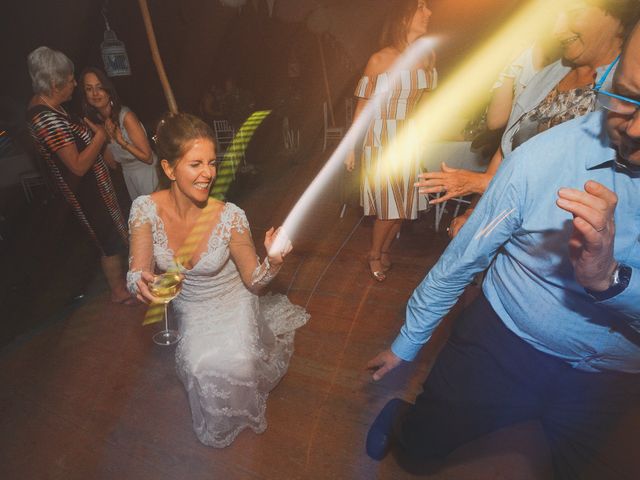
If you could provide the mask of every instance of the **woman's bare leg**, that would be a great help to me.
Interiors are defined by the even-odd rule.
[[[401,228],[403,220],[399,219],[397,220],[393,220],[394,224],[392,228],[389,230],[381,248],[381,262],[384,269],[388,270],[391,266],[390,254],[389,253],[394,240],[396,239],[397,235]]]
[[[371,246],[368,257],[369,265],[371,272],[378,281],[381,281],[385,279],[383,272],[384,268],[381,261],[381,256],[384,245],[390,232],[394,229],[397,220],[382,220],[376,218],[374,222]]]

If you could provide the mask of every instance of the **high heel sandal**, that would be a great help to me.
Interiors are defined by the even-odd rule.
[[[385,256],[389,257],[390,253],[387,251],[383,251],[382,250],[380,259],[382,266],[382,270],[383,272],[387,272],[392,269],[392,265],[391,261],[385,262],[382,261],[382,257]]]
[[[378,282],[382,282],[386,280],[386,276],[383,269],[379,270],[374,270],[371,263],[376,261],[380,262],[380,257],[375,258],[369,257],[367,257],[368,266],[370,275]]]

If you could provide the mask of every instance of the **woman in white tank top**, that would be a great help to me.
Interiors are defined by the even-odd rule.
[[[134,112],[122,105],[111,81],[102,71],[96,68],[86,68],[80,78],[83,94],[83,106],[86,114],[91,120],[103,122],[110,137],[109,148],[115,161],[121,165],[127,189],[132,201],[139,196],[150,194],[158,187],[157,158],[148,141],[146,131]],[[114,169],[118,165],[109,165]]]

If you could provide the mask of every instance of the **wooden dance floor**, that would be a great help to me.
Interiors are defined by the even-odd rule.
[[[364,260],[372,225],[360,221],[358,208],[348,207],[346,217],[340,220],[337,187],[325,192],[307,215],[294,251],[271,289],[288,295],[294,303],[307,306],[312,320],[296,333],[295,352],[287,375],[269,397],[267,412],[268,428],[261,436],[245,430],[230,447],[220,450],[201,445],[193,434],[187,398],[174,370],[173,348],[155,346],[150,339],[159,326],[141,326],[145,308],[111,305],[101,279],[94,281],[85,300],[70,314],[0,349],[0,478],[7,479],[375,479],[416,478],[402,470],[391,455],[381,462],[371,461],[363,451],[366,431],[380,408],[393,396],[413,401],[447,331],[441,328],[437,340],[427,347],[416,362],[406,365],[376,384],[365,370],[366,361],[391,343],[402,324],[406,300],[447,244],[446,235],[433,232],[433,212],[404,230],[393,250],[394,266],[386,283],[378,284],[369,277]],[[540,429],[534,424],[523,424],[491,435],[457,450],[438,471],[426,477],[436,479],[541,479],[550,477],[548,454]],[[261,244],[265,229],[280,223],[319,167],[320,162],[309,161],[296,165],[261,165],[261,178],[248,187],[238,202],[246,211],[257,243]],[[322,273],[345,240],[347,244],[320,279]]]

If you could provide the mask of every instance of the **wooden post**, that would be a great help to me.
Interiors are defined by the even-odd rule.
[[[332,127],[336,127],[335,120],[332,98],[327,72],[323,46],[322,41],[321,34],[317,34],[318,47],[319,47],[321,63],[323,75],[325,90],[327,97],[327,101],[329,109],[331,123]]]
[[[163,90],[169,109],[172,113],[178,113],[178,108],[168,78],[165,71],[158,47],[153,27],[147,2],[146,0],[138,0],[144,23],[152,56]]]

